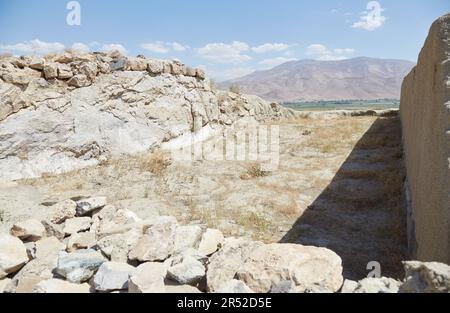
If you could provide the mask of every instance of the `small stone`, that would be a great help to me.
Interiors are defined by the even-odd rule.
[[[341,293],[353,293],[358,286],[358,282],[351,280],[345,279],[343,285],[341,289]]]
[[[192,257],[186,257],[182,262],[168,269],[168,277],[176,281],[181,284],[185,284],[194,285],[198,284],[205,276],[206,272],[205,268],[201,262],[196,260]]]
[[[54,256],[58,255],[60,251],[64,250],[66,246],[55,237],[48,237],[50,238],[45,238],[40,240],[36,242],[35,247],[35,254],[36,258],[45,258],[49,256],[50,255],[54,255]]]
[[[148,66],[147,68],[148,72],[152,73],[153,74],[160,74],[162,73],[164,69],[164,65],[162,61],[161,60],[149,59],[148,61],[147,59]]]
[[[61,225],[55,224],[45,220],[41,221],[41,222],[44,227],[46,231],[46,236],[49,237],[55,237],[60,240],[62,240],[65,238],[65,234],[64,230],[63,225]]]
[[[130,293],[165,293],[165,288],[164,281],[167,273],[166,266],[162,263],[156,263],[149,262],[141,264],[137,267],[132,275],[129,280],[128,284],[128,288]]]
[[[64,228],[64,231],[66,235],[70,235],[83,231],[89,230],[91,223],[92,222],[90,217],[77,217],[70,219],[66,220]]]
[[[86,87],[91,85],[91,81],[88,79],[86,75],[80,74],[75,75],[69,79],[68,84],[70,86],[78,88]]]
[[[30,260],[36,258],[36,243],[34,242],[26,242],[28,243],[24,243],[24,244],[26,248],[27,254]]]
[[[8,234],[3,234],[5,235],[0,235],[0,279],[1,279],[12,273],[17,272],[23,265],[29,261],[25,245],[17,238],[12,236]]]
[[[86,283],[80,284],[76,284],[65,281],[58,279],[51,279],[42,281],[35,285],[33,289],[33,293],[53,293],[57,294],[72,293],[90,293],[90,285]]]
[[[186,67],[186,76],[195,77],[197,72],[196,73],[196,69],[190,67]]]
[[[223,284],[216,292],[217,293],[254,293],[246,284],[241,281],[234,279]]]
[[[206,77],[205,72],[201,69],[196,69],[196,77],[200,79],[200,80],[204,80]]]
[[[85,232],[81,233],[77,233],[72,235],[68,240],[67,246],[67,250],[68,252],[72,252],[76,250],[84,249],[88,249],[96,245],[96,234],[92,232]]]
[[[212,254],[218,250],[223,243],[224,241],[224,237],[222,233],[218,230],[214,229],[207,229],[205,233],[203,235],[198,249],[200,253],[204,254],[208,256]]]
[[[142,231],[138,228],[134,228],[125,233],[121,234],[115,234],[104,237],[97,242],[97,246],[111,261],[118,262],[128,262],[128,255],[131,249],[135,246],[142,235]]]
[[[54,79],[58,77],[58,68],[57,64],[53,63],[49,63],[45,65],[43,69],[44,76],[47,80]]]
[[[77,205],[76,210],[77,216],[83,216],[88,214],[94,211],[95,210],[100,209],[106,206],[107,202],[107,201],[106,197],[91,197],[93,198],[84,199],[77,202],[76,205]]]
[[[43,58],[40,58],[32,57],[30,62],[29,65],[30,68],[35,70],[39,70],[40,71],[44,69],[45,61]]]
[[[26,241],[36,241],[44,237],[46,233],[45,228],[39,220],[30,219],[14,224],[10,231],[11,235],[12,235]]]
[[[58,78],[62,80],[64,80],[69,79],[73,77],[73,73],[70,66],[66,64],[58,64]]]
[[[95,289],[99,291],[103,291],[124,290],[128,289],[128,281],[130,277],[133,273],[135,269],[134,267],[130,265],[125,263],[111,262],[104,262],[100,267],[94,277],[94,281]]]
[[[175,253],[180,253],[187,249],[194,248],[192,249],[197,249],[200,241],[202,237],[203,229],[199,226],[194,225],[192,226],[181,226],[176,229],[175,238],[175,245],[174,247]]]
[[[60,252],[59,254],[57,266],[55,271],[60,275],[64,277],[69,281],[73,283],[79,283],[84,282],[90,279],[100,266],[106,261],[100,252],[93,250],[90,249],[86,250],[78,250],[74,252],[70,253],[64,252]]]
[[[50,220],[52,223],[59,224],[63,223],[66,220],[75,217],[76,213],[76,206],[77,206],[76,202],[75,202],[71,200],[66,200],[53,205],[51,208],[53,212],[52,217],[51,215]]]
[[[362,280],[358,282],[358,285],[352,293],[398,293],[401,283],[391,278],[381,277],[383,278],[367,278]]]

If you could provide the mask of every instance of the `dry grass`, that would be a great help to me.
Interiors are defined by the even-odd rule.
[[[139,164],[139,168],[143,171],[149,172],[157,176],[162,176],[166,170],[172,163],[170,158],[167,153],[159,151],[146,155],[140,156],[138,160]]]

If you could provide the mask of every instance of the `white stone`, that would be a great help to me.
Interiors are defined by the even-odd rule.
[[[81,284],[76,284],[68,282],[63,280],[57,279],[51,279],[42,281],[35,285],[33,289],[33,293],[47,293],[62,294],[67,293],[71,294],[86,293],[90,293],[90,288],[89,284],[85,283]]]
[[[222,233],[218,230],[214,229],[207,229],[205,233],[203,235],[198,249],[200,253],[207,255],[210,255],[217,251],[223,243],[224,241],[224,237]]]
[[[128,281],[130,277],[133,273],[135,269],[134,267],[130,265],[125,263],[111,262],[104,262],[100,267],[94,277],[94,281],[95,289],[102,292],[117,290],[124,290],[128,289]]]
[[[23,221],[14,224],[10,231],[11,235],[27,241],[36,241],[40,239],[45,236],[46,232],[45,228],[39,220],[31,219]]]
[[[254,293],[246,284],[241,281],[234,279],[224,283],[216,292],[217,293]]]
[[[92,221],[90,217],[74,217],[76,218],[69,219],[65,221],[64,231],[66,235],[70,235],[83,231],[89,230]]]
[[[0,279],[4,278],[11,273],[15,273],[29,260],[26,249],[25,245],[17,238],[7,234],[0,235]]]
[[[167,272],[165,264],[159,263],[148,262],[142,264],[136,268],[133,274],[130,278],[128,283],[129,293],[165,293],[165,287],[164,282]]]
[[[65,220],[70,219],[75,217],[76,211],[76,204],[74,201],[70,200],[67,200],[60,202],[51,207],[51,208],[53,212],[51,218],[50,216],[50,220],[52,223],[59,224],[63,223]]]
[[[45,258],[51,255],[55,256],[59,254],[59,252],[65,249],[66,245],[64,244],[55,237],[49,237],[40,240],[36,242],[35,247],[35,257],[38,258]]]
[[[176,253],[180,253],[187,249],[194,248],[192,249],[197,249],[202,236],[203,231],[201,227],[196,225],[191,226],[179,226],[176,230],[175,236],[174,251]]]
[[[192,257],[185,257],[182,262],[169,268],[167,272],[168,272],[168,277],[181,284],[184,285],[184,284],[195,285],[201,281],[205,276],[206,270],[203,264],[199,261]]]
[[[72,253],[60,252],[59,254],[56,272],[67,279],[69,281],[73,283],[79,283],[84,282],[90,279],[100,266],[106,261],[100,252],[89,249],[90,250],[78,250]]]
[[[70,252],[81,249],[88,249],[96,245],[96,234],[92,232],[84,232],[82,233],[77,233],[70,236],[67,243],[67,251]]]
[[[77,209],[76,207],[77,216],[83,216],[90,213],[95,210],[99,209],[107,205],[107,201],[106,197],[93,197],[91,198],[85,199],[78,201],[77,202]]]

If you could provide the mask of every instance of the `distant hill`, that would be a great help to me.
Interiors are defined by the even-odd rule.
[[[361,57],[339,61],[327,61],[305,60],[287,62],[272,69],[264,71],[258,71],[244,77],[227,81],[219,84],[220,88],[227,88],[233,84],[239,85],[243,92],[257,95],[270,101],[301,101],[322,100],[355,99],[367,100],[376,99],[399,99],[402,80],[415,64],[404,60],[392,60]]]

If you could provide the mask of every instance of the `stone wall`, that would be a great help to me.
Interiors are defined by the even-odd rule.
[[[408,222],[409,245],[411,257],[424,261],[431,261],[450,262],[450,171],[449,167],[450,155],[450,13],[438,19],[432,26],[428,37],[420,54],[417,66],[409,73],[403,82],[400,111],[402,122],[405,157],[407,172],[407,188],[409,197]]]

